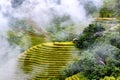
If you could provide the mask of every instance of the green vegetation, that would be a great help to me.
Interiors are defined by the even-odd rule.
[[[120,38],[112,38],[110,41],[111,45],[115,46],[120,49]]]
[[[76,47],[82,49],[83,49],[87,48],[94,43],[97,38],[102,36],[102,32],[106,29],[102,26],[97,24],[91,24],[86,28],[84,29],[83,34],[78,37],[78,42],[77,40]]]
[[[31,47],[37,45],[41,43],[46,42],[45,39],[45,35],[44,35],[40,33],[36,33],[32,26],[27,23],[26,21],[22,20],[16,20],[16,22],[15,23],[11,23],[12,29],[12,30],[7,31],[7,39],[10,45],[13,46],[19,46],[21,48],[21,52],[22,52]]]
[[[119,35],[120,33],[120,26],[119,24],[117,31],[118,29]]]
[[[20,55],[19,62],[20,62],[19,67],[23,70],[25,74],[35,74],[29,78],[32,80],[83,80],[120,80],[120,27],[119,25],[116,31],[108,30],[109,29],[102,25],[97,23],[91,24],[83,30],[82,34],[78,35],[74,34],[74,23],[71,23],[69,15],[57,16],[53,13],[53,18],[50,25],[47,28],[48,35],[47,36],[43,34],[39,33],[35,33],[37,32],[33,29],[33,26],[29,25],[26,21],[22,20],[16,20],[16,22],[15,23],[11,23],[12,28],[14,31],[11,30],[7,32],[7,38],[10,44],[11,45],[15,46],[17,45],[21,47],[22,48],[21,52],[25,51],[24,53]],[[115,18],[120,19],[120,13],[119,15],[120,9],[120,3],[117,3],[114,5],[111,3],[116,1],[112,0],[109,0],[110,4],[107,2],[108,0],[105,0],[104,5],[100,10],[99,15],[100,13],[99,17],[106,18]],[[90,3],[84,4],[87,6],[83,7],[87,10],[87,15],[92,14],[97,11],[97,7],[90,5],[94,3],[88,2]],[[73,56],[69,53],[74,53],[74,54],[79,51],[76,49],[72,51],[70,50],[74,48],[74,44],[71,42],[66,42],[68,41],[72,41],[72,40],[77,37],[77,39],[75,43],[75,46],[80,50],[78,54],[79,57],[73,63]],[[47,38],[46,37],[50,38],[51,43],[45,43]],[[72,62],[68,65],[67,65],[70,60]]]
[[[99,80],[120,80],[120,77],[114,78],[116,77],[110,76],[106,76],[103,78]]]
[[[60,80],[54,77],[51,77],[46,80]]]
[[[9,45],[13,47],[17,46],[20,47],[20,51],[22,52],[29,48],[30,46],[29,38],[26,34],[19,32],[9,30],[7,33],[7,39],[9,43]]]
[[[120,10],[120,2],[117,2],[120,0],[104,0],[104,3],[101,9],[100,10],[99,15],[100,13],[99,17],[106,18],[115,18],[120,19],[120,12],[119,14]]]
[[[79,73],[75,75],[72,75],[72,76],[65,79],[66,80],[88,80],[85,76]]]
[[[16,36],[16,32],[12,31],[8,31],[7,36],[8,34],[8,41],[9,41],[11,45],[19,45],[21,43],[21,39],[23,36],[23,34],[21,33],[17,33],[17,34]]]
[[[114,13],[114,9],[109,8],[105,7],[103,7],[102,9],[101,7],[100,13],[100,17],[105,18],[109,18],[113,17]]]
[[[106,76],[114,76],[116,80],[120,75],[120,37],[117,31],[110,31],[112,32],[107,31],[102,27],[96,27],[95,25],[91,25],[84,29],[82,36],[79,36],[78,40],[76,44],[77,46],[80,50],[79,54],[80,56],[79,60],[75,62],[71,65],[67,67],[67,68],[63,70],[64,75],[67,77],[71,76],[75,74],[80,73],[90,80],[98,80],[105,77]],[[95,33],[96,33],[99,32],[103,35],[101,36],[94,37]],[[87,42],[86,43],[86,44],[83,43]],[[104,79],[106,80],[106,78]]]
[[[46,79],[51,80],[62,80],[66,78],[66,80],[76,79],[89,80],[96,79],[94,80],[104,79],[102,80],[106,79],[105,76],[113,76],[116,80],[120,75],[120,44],[120,37],[118,33],[119,31],[119,29],[115,31],[111,32],[106,32],[105,26],[103,26],[100,24],[90,24],[89,26],[84,29],[82,34],[78,36],[78,39],[76,43],[75,42],[76,47],[80,49],[79,55],[79,59],[75,60],[77,61],[73,63],[70,65],[66,66],[67,62],[72,59],[70,52],[71,49],[74,48],[74,44],[67,42],[62,43],[61,41],[71,41],[75,36],[71,37],[72,35],[69,36],[69,39],[65,38],[61,38],[61,36],[58,36],[59,35],[51,32],[50,34],[50,37],[55,38],[55,40],[53,38],[53,41],[59,41],[59,42],[47,43],[43,43],[45,39],[45,36],[40,35],[30,32],[29,33],[29,37],[27,33],[28,38],[31,43],[32,48],[29,49],[22,54],[19,59],[21,68],[25,73],[26,74],[34,74],[31,72],[35,72],[34,76],[31,77],[32,80],[37,80],[41,79],[46,80]],[[15,33],[11,31],[12,32],[8,32],[8,39],[11,43],[12,44],[20,45],[22,43],[19,43],[23,36],[16,36],[14,35]],[[13,42],[15,43],[11,42],[15,39],[17,39]],[[67,28],[66,28],[62,30],[67,30]],[[63,32],[62,31],[63,35],[62,36],[65,36]],[[59,30],[56,32],[60,33]],[[53,36],[51,36],[52,33]],[[36,45],[39,44],[41,45]],[[75,52],[78,50],[74,51]],[[56,38],[55,37],[56,34]],[[59,54],[59,58],[58,56]]]

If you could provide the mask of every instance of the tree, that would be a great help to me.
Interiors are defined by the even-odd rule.
[[[89,26],[85,28],[82,35],[79,35],[77,42],[75,44],[77,48],[81,49],[85,49],[92,45],[95,41],[97,38],[102,36],[102,32],[106,29],[101,25],[95,24],[90,24]]]

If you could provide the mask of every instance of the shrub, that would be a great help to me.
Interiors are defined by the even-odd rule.
[[[94,43],[97,38],[102,36],[102,31],[106,30],[105,29],[105,27],[104,29],[102,25],[95,24],[91,24],[86,28],[84,29],[83,34],[79,36],[76,44],[76,47],[82,49],[86,49],[87,48]]]
[[[120,49],[120,38],[112,38],[110,41],[111,45],[115,46]]]
[[[73,75],[77,73],[81,73],[87,78],[90,80],[99,80],[100,78],[104,78],[106,76],[114,76],[115,78],[119,77],[120,73],[120,49],[117,48],[113,46],[106,44],[108,45],[103,44],[105,45],[101,45],[95,46],[97,45],[93,46],[96,47],[91,49],[91,50],[84,51],[84,52],[82,51],[80,55],[80,59],[76,62],[71,65],[71,66],[66,69],[66,73],[67,71],[66,75],[69,76]]]

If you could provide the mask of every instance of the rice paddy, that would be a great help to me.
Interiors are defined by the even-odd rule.
[[[61,70],[69,63],[67,62],[72,61],[72,54],[71,54],[73,51],[76,52],[74,45],[72,42],[53,42],[49,43],[43,43],[32,47],[26,51],[21,55],[19,57],[19,62],[21,63],[20,65],[22,70],[27,74],[32,74],[33,70],[35,73],[35,74],[31,79],[37,80],[37,78],[41,80],[41,79],[45,79],[45,80],[49,77],[54,77],[52,76],[59,78],[61,75],[62,77]]]

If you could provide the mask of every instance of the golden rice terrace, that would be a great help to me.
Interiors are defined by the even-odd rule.
[[[60,78],[58,77],[62,76],[61,71],[70,61],[73,61],[72,54],[73,52],[74,54],[77,50],[74,48],[74,44],[71,42],[52,42],[54,43],[50,42],[52,43],[43,43],[36,46],[34,46],[26,51],[21,55],[20,54],[19,60],[21,64],[22,65],[20,65],[23,70],[26,74],[33,74],[35,75],[30,78],[33,80],[47,80],[48,77],[53,77]]]

